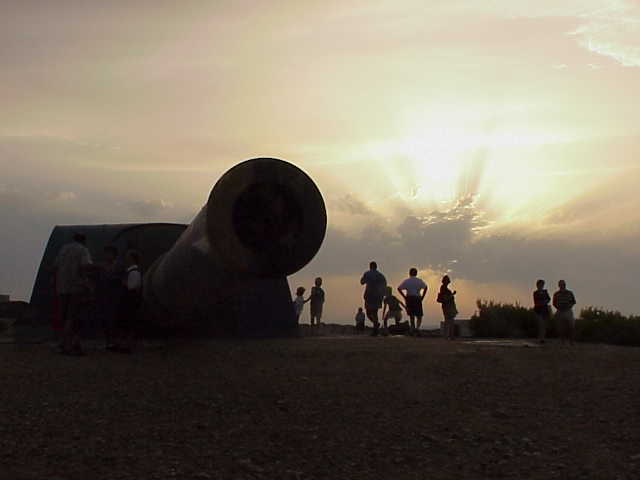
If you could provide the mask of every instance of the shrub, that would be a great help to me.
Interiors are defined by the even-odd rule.
[[[592,342],[599,342],[620,345],[627,345],[640,346],[640,316],[625,316],[617,311],[610,311],[599,308],[589,307],[582,310],[580,314],[580,318],[576,321],[576,339],[581,341]]]
[[[512,304],[498,302],[491,300],[477,299],[477,311],[471,318],[471,327],[476,337],[495,337],[499,338],[508,337],[533,337],[537,336],[537,318],[532,310],[522,306],[518,303]]]

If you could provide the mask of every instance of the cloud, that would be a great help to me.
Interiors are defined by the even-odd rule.
[[[162,200],[129,200],[122,203],[134,216],[150,219],[155,219],[163,216],[167,217],[167,211],[175,207],[171,202],[169,202]]]
[[[373,214],[373,211],[362,201],[355,197],[351,194],[347,194],[337,199],[337,200],[332,203],[331,207],[336,211],[345,213],[353,215],[362,215],[367,216]]]

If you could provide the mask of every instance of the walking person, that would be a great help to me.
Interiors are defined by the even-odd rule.
[[[378,310],[381,308],[387,282],[383,274],[377,270],[377,262],[373,261],[369,265],[370,269],[364,273],[360,281],[361,285],[366,285],[364,293],[365,309],[367,318],[373,323],[373,329],[372,336],[377,336],[379,331],[379,327]]]
[[[442,279],[442,284],[437,297],[437,302],[441,303],[444,319],[445,338],[448,340],[455,340],[455,318],[458,313],[456,306],[455,299],[456,291],[451,291],[449,288],[451,281],[448,275],[445,275]]]
[[[560,280],[558,283],[559,290],[554,293],[552,304],[556,308],[555,319],[562,345],[567,341],[573,346],[574,340],[575,320],[573,312],[573,307],[576,303],[575,297],[572,291],[567,290],[565,280]]]
[[[541,279],[536,282],[537,289],[533,292],[534,310],[537,320],[537,331],[538,335],[537,339],[540,344],[544,344],[545,340],[547,324],[550,319],[551,313],[549,304],[551,300],[548,291],[544,289],[545,281]]]
[[[325,291],[321,288],[322,284],[322,278],[319,277],[315,279],[315,283],[314,287],[312,287],[310,295],[310,326],[320,327],[321,320],[323,311],[323,306],[325,299]]]
[[[90,287],[87,272],[91,269],[92,261],[90,253],[86,246],[86,238],[84,234],[75,233],[72,242],[63,246],[57,256],[54,265],[56,278],[55,282],[57,293],[59,297],[60,316],[63,327],[63,337],[59,352],[69,355],[84,355],[81,345],[80,336],[80,330],[83,316],[86,315],[90,298]]]
[[[427,293],[428,288],[425,282],[417,276],[418,272],[416,268],[409,269],[409,277],[400,284],[397,289],[405,301],[407,314],[409,315],[412,334],[419,335],[423,316],[423,307],[422,303]]]
[[[382,314],[383,318],[383,331],[386,336],[388,333],[388,322],[389,318],[393,318],[396,325],[399,325],[402,320],[402,308],[407,308],[398,298],[394,296],[392,288],[389,286],[386,288]]]
[[[126,268],[125,277],[123,281],[124,290],[118,314],[118,339],[117,344],[114,350],[123,353],[129,354],[133,352],[136,332],[138,315],[142,304],[143,284],[143,278],[140,266],[140,254],[134,250],[128,250],[125,256]]]

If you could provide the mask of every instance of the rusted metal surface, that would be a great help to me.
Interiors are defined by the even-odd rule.
[[[315,256],[325,236],[327,219],[324,201],[315,183],[299,168],[287,162],[271,158],[258,158],[239,163],[219,179],[212,190],[207,203],[169,251],[156,260],[146,273],[144,293],[147,318],[160,327],[187,328],[218,335],[258,336],[285,333],[294,329],[295,321],[291,304],[291,295],[286,277],[302,268]]]

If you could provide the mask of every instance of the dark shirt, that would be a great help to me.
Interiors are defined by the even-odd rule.
[[[324,290],[320,287],[315,286],[311,288],[310,299],[310,303],[312,307],[314,306],[318,306],[323,304],[325,300],[325,294]]]
[[[387,284],[386,279],[383,274],[376,270],[369,270],[362,275],[361,284],[366,285],[364,296],[365,300],[379,300],[383,298],[384,294],[384,290]]]
[[[549,308],[548,305],[551,299],[546,288],[541,290],[536,290],[533,292],[534,310],[537,313],[544,314],[549,312]]]
[[[401,311],[401,308],[399,299],[392,295],[393,296],[389,296],[385,297],[384,302],[389,308],[389,311],[393,312],[400,311]]]

